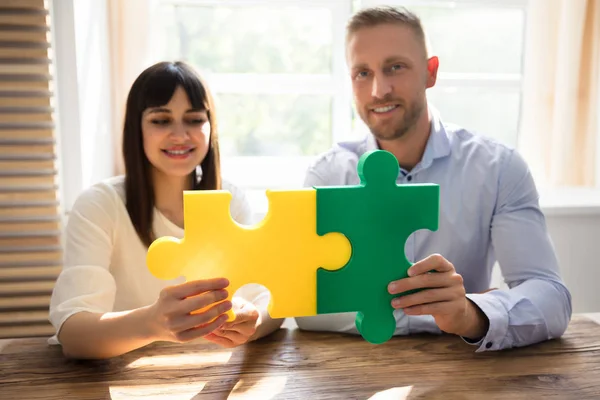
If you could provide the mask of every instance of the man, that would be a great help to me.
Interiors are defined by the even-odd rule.
[[[421,231],[411,236],[405,246],[407,258],[416,263],[409,269],[409,277],[389,283],[388,292],[395,294],[418,288],[426,288],[414,294],[395,298],[392,303],[397,324],[396,335],[424,332],[456,334],[475,347],[476,351],[495,350],[527,345],[561,336],[567,328],[571,314],[571,295],[561,280],[557,261],[538,202],[538,195],[527,165],[515,150],[457,127],[445,124],[427,102],[426,89],[435,86],[439,60],[429,55],[424,32],[419,19],[407,10],[383,7],[366,9],[353,16],[347,27],[346,55],[351,75],[354,98],[358,113],[372,132],[364,140],[339,144],[323,155],[308,169],[305,186],[356,185],[360,181],[356,171],[358,159],[367,151],[379,148],[393,153],[399,162],[398,183],[435,183],[440,185],[440,216],[438,232]],[[301,329],[356,332],[353,312],[296,319]],[[488,290],[493,264],[498,261],[510,290]],[[428,274],[431,269],[439,273]]]

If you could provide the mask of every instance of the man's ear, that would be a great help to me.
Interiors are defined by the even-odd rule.
[[[427,68],[428,72],[427,79],[426,84],[427,82],[427,88],[430,88],[434,86],[436,82],[437,78],[437,74],[439,66],[439,60],[437,56],[433,56],[427,60]]]

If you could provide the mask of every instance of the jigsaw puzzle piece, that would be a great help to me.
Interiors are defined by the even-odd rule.
[[[390,153],[379,149],[362,155],[357,168],[362,182],[357,186],[317,187],[317,232],[322,235],[331,232],[341,232],[349,239],[352,246],[352,257],[344,268],[334,271],[317,270],[317,314],[345,312],[357,312],[356,325],[362,336],[369,342],[378,344],[389,340],[393,335],[396,325],[391,304],[393,296],[388,293],[387,286],[392,281],[407,277],[407,270],[411,265],[404,253],[405,242],[412,233],[420,229],[438,230],[439,186],[434,184],[397,185],[396,180],[399,169],[397,159]]]
[[[147,262],[149,270],[160,279],[171,279],[183,275],[187,281],[223,277],[230,281],[228,301],[238,289],[247,284],[254,283],[262,285],[270,291],[271,298],[268,310],[271,317],[278,318],[315,315],[317,311],[316,288],[316,271],[320,268],[331,270],[343,267],[351,257],[351,245],[342,233],[316,234],[316,191],[312,189],[291,190],[267,191],[269,210],[264,219],[254,226],[242,226],[232,219],[230,213],[231,194],[226,191],[190,191],[184,193],[184,212],[185,230],[183,239],[164,237],[156,240],[148,249]],[[236,317],[231,310],[228,314],[229,322]]]

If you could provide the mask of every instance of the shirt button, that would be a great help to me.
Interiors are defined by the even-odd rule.
[[[488,349],[492,347],[493,345],[493,343],[491,342],[487,342],[486,344],[486,348]]]
[[[410,182],[412,180],[412,176],[409,175],[407,178],[408,181]]]

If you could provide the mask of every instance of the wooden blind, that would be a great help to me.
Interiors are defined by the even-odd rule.
[[[60,269],[62,258],[60,235],[60,217],[57,192],[57,170],[55,162],[55,141],[51,68],[50,15],[47,0],[0,0],[0,338],[48,335],[52,333],[52,328],[48,321],[48,305],[53,286]]]

